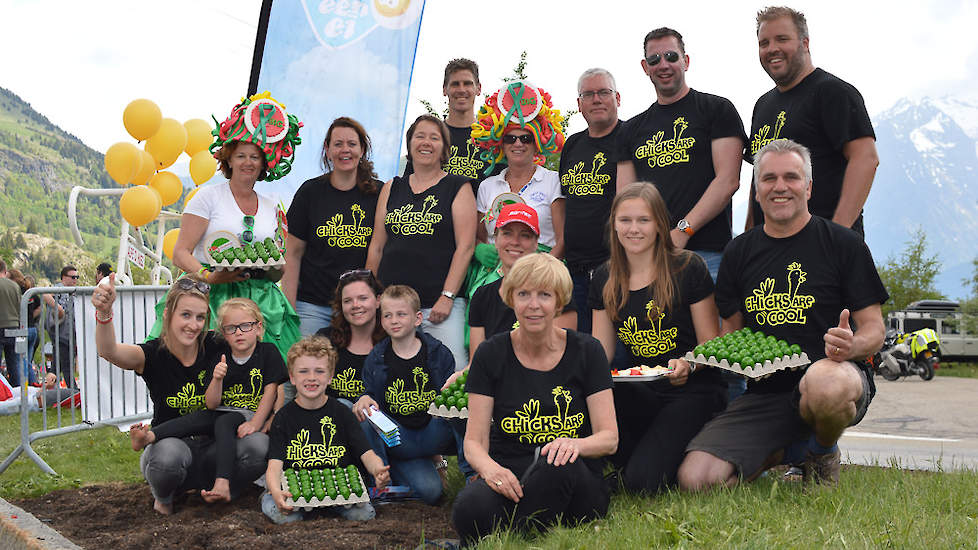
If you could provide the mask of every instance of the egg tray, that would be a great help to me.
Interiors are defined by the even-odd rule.
[[[313,496],[311,500],[308,500],[304,497],[295,498],[295,497],[286,497],[286,504],[291,507],[308,511],[314,508],[336,506],[360,503],[370,501],[369,490],[358,470],[358,477],[360,485],[364,490],[361,497],[351,493],[349,499],[338,494],[337,498],[331,498],[327,495],[325,499],[321,500],[317,497]],[[283,471],[281,475],[281,487],[284,492],[290,492],[285,472]]]
[[[433,416],[448,418],[468,418],[468,411],[467,407],[459,409],[454,406],[450,407],[446,407],[445,405],[437,406],[433,403],[430,403],[427,413]]]
[[[280,269],[286,265],[284,255],[278,260],[270,260],[266,262],[261,260],[255,261],[248,260],[242,261],[235,259],[232,263],[225,259],[224,261],[210,264],[215,271],[239,269],[241,268],[250,269],[261,269],[265,270],[276,269]]]
[[[793,370],[807,365],[811,363],[806,353],[787,355],[760,363],[744,367],[737,363],[730,364],[726,359],[717,360],[713,355],[708,358],[701,354],[697,356],[688,351],[684,357],[687,361],[711,366],[737,374],[755,380],[766,378],[781,371]]]

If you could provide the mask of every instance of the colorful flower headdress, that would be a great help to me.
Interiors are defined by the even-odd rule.
[[[295,147],[302,142],[298,136],[299,128],[303,126],[296,116],[286,112],[285,107],[271,97],[271,93],[267,91],[241,100],[232,110],[228,118],[221,124],[213,116],[216,126],[212,133],[217,139],[208,149],[212,154],[228,143],[234,141],[250,142],[259,147],[265,154],[267,169],[266,181],[274,181],[290,173]]]
[[[560,153],[565,141],[563,121],[559,110],[554,109],[550,95],[541,88],[536,87],[524,80],[517,80],[509,83],[487,98],[477,114],[477,121],[472,125],[471,138],[475,145],[485,150],[480,153],[480,158],[490,164],[484,174],[490,174],[497,163],[506,162],[501,145],[502,138],[507,130],[519,128],[529,131],[534,137],[538,153],[534,157],[534,162],[539,165],[544,165],[545,155]]]

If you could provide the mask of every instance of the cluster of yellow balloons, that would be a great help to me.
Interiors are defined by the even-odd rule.
[[[149,99],[136,99],[129,103],[123,113],[123,123],[128,133],[139,142],[143,142],[142,149],[129,142],[117,142],[107,150],[104,161],[105,169],[113,180],[121,185],[134,185],[123,194],[120,203],[120,212],[126,221],[137,227],[148,224],[157,218],[162,208],[176,203],[183,193],[182,181],[176,175],[164,169],[172,165],[183,152],[190,157],[189,173],[194,183],[198,186],[213,178],[218,163],[208,149],[213,139],[210,125],[203,119],[191,119],[182,124],[175,119],[163,117],[159,107]],[[195,193],[195,189],[188,194],[185,203]]]

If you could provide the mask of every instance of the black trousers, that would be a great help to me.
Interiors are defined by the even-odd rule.
[[[613,390],[619,430],[619,444],[617,453],[611,458],[612,463],[623,470],[622,480],[627,491],[655,493],[675,485],[678,469],[684,457],[687,444],[713,416],[726,407],[725,391],[720,387],[715,391],[673,391],[658,389],[654,384],[640,383],[617,383]]]
[[[558,467],[548,464],[543,457],[523,481],[523,497],[518,504],[491,489],[483,479],[476,479],[464,487],[456,498],[452,511],[452,522],[464,545],[474,545],[482,537],[489,534],[496,528],[509,528],[524,530],[533,527],[544,529],[556,524],[569,524],[596,519],[606,514],[610,497],[598,475],[591,471],[583,459]]]
[[[230,479],[233,474],[236,458],[237,427],[245,421],[245,415],[234,411],[224,411],[202,410],[175,418],[152,428],[157,441],[170,437],[179,438],[197,435],[204,435],[213,436],[216,444],[215,448],[216,456],[216,477]]]

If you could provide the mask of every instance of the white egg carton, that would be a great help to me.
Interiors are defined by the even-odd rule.
[[[797,369],[811,363],[806,353],[796,354],[776,358],[772,361],[766,361],[762,364],[758,362],[751,366],[742,366],[738,363],[730,364],[725,358],[718,361],[713,355],[708,358],[703,355],[694,356],[692,352],[687,352],[684,357],[687,361],[712,366],[752,379],[761,379],[766,378],[780,371]]]
[[[437,406],[433,403],[431,403],[427,411],[431,416],[450,418],[468,418],[468,411],[467,407],[459,409],[454,406],[450,407],[446,407],[445,405]]]
[[[334,499],[327,497],[322,500],[314,496],[311,500],[307,501],[304,497],[295,498],[291,497],[286,498],[286,504],[294,508],[308,511],[318,507],[323,507],[344,505],[370,501],[369,494],[369,490],[358,470],[358,476],[360,484],[363,488],[363,493],[361,497],[351,493],[349,498],[344,498],[341,494]],[[281,473],[281,482],[282,490],[286,492],[290,491],[285,473]]]

